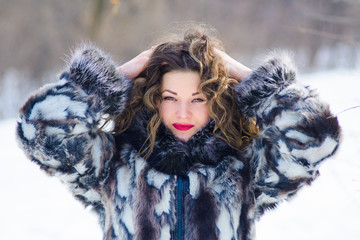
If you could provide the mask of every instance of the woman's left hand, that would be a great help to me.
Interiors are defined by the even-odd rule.
[[[234,59],[224,52],[216,48],[213,48],[213,53],[216,55],[221,57],[223,61],[223,63],[225,67],[228,72],[229,76],[239,81],[239,82],[244,80],[252,71],[252,70]]]

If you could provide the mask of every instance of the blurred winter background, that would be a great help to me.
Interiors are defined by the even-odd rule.
[[[343,129],[343,143],[337,155],[322,166],[321,177],[292,200],[279,206],[277,210],[267,213],[258,224],[257,240],[298,240],[302,239],[319,240],[360,239],[360,108],[353,108],[360,105],[360,0],[241,0],[62,0],[0,0],[0,159],[1,163],[0,186],[0,239],[61,240],[101,240],[101,233],[94,215],[78,203],[58,180],[48,177],[26,158],[17,146],[14,135],[17,111],[30,93],[45,83],[56,81],[56,76],[64,65],[64,61],[72,48],[82,42],[92,41],[110,53],[120,63],[124,62],[151,45],[152,40],[169,27],[181,22],[195,21],[210,24],[218,30],[218,36],[225,44],[229,54],[250,67],[255,59],[270,49],[283,48],[291,50],[299,67],[299,80],[318,89],[323,99],[329,102],[334,113],[339,113],[338,117]]]

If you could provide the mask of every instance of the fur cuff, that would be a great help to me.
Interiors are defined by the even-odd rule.
[[[235,88],[237,95],[237,102],[242,111],[243,114],[249,117],[254,117],[259,108],[267,101],[269,100],[269,97],[275,93],[281,91],[285,87],[295,81],[296,71],[289,54],[283,52],[281,53],[272,53],[262,65],[255,70],[253,72],[248,78],[238,84]]]
[[[124,110],[130,96],[130,92],[132,87],[132,81],[119,73],[116,69],[117,65],[108,54],[105,53],[94,45],[84,45],[76,50],[71,59],[68,70],[69,71],[70,79],[81,86],[88,95],[95,95],[100,99],[102,107],[102,111],[111,115],[115,115],[119,114]]]

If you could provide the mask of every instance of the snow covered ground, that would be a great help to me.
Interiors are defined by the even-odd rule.
[[[352,240],[360,240],[360,107],[341,113],[338,117],[343,129],[343,143],[336,156],[322,165],[320,178],[309,187],[301,191],[292,201],[281,204],[275,211],[268,212],[257,225],[257,240],[337,240],[341,239]],[[15,119],[0,120],[0,158],[1,162],[0,187],[1,194],[0,203],[0,239],[15,240],[21,239],[38,240],[100,240],[102,236],[96,216],[74,199],[64,186],[56,179],[48,177],[34,164],[27,160],[22,152],[18,149],[15,139]],[[360,72],[339,70],[299,76],[302,81],[318,89],[323,99],[330,103],[333,112],[337,113],[343,110],[360,104]]]

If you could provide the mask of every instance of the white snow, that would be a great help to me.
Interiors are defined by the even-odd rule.
[[[343,142],[336,156],[324,163],[320,169],[321,175],[311,186],[304,189],[293,200],[281,204],[276,210],[267,212],[257,225],[257,240],[337,240],[341,239],[352,240],[360,239],[360,107],[339,114],[338,118],[343,129]],[[33,163],[29,161],[18,147],[15,138],[16,119],[7,119],[0,122],[0,158],[2,162],[0,172],[0,187],[1,191],[0,204],[0,239],[61,240],[99,240],[103,238],[95,215],[83,207],[57,179],[49,177],[44,173]],[[348,108],[360,105],[360,71],[335,70],[307,75],[301,75],[300,80],[318,89],[321,97],[330,104],[332,111],[336,113]]]

